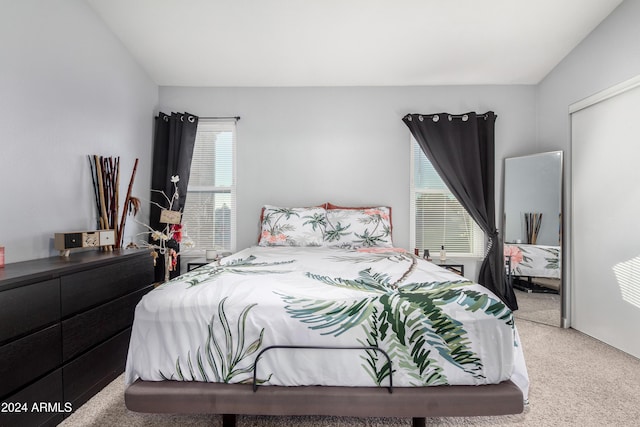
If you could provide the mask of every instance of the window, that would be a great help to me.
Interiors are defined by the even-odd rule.
[[[235,251],[235,173],[236,125],[235,121],[228,121],[199,119],[185,205],[183,212],[183,221],[188,235],[195,244],[195,248],[200,250],[213,249]]]
[[[421,254],[423,249],[429,249],[433,259],[439,252],[440,248],[444,245],[448,256],[484,256],[484,233],[448,189],[414,138],[412,137],[411,163],[412,167],[411,200],[411,225],[412,247],[419,248]]]

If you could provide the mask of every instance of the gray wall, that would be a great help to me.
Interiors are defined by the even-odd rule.
[[[2,62],[0,73],[0,128],[2,197],[0,203],[0,245],[6,246],[6,263],[54,255],[52,239],[55,232],[95,229],[94,201],[87,155],[121,156],[121,193],[125,193],[135,158],[140,158],[133,195],[148,198],[153,117],[158,98],[158,89],[91,9],[82,0],[21,0],[4,3],[0,17],[0,55]],[[129,219],[126,234],[136,234],[138,226]]]
[[[537,107],[538,124],[537,151],[570,150],[570,136],[568,106],[595,93],[640,74],[640,0],[626,0],[559,64],[537,87]]]
[[[501,198],[503,158],[552,150],[564,150],[570,163],[568,104],[640,72],[639,31],[640,1],[627,0],[538,86],[385,87],[381,88],[160,88],[159,99],[157,88],[88,6],[81,0],[19,1],[5,6],[0,17],[0,42],[3,58],[0,104],[3,166],[0,175],[5,188],[0,215],[0,244],[7,246],[7,263],[54,254],[50,239],[54,232],[93,227],[94,211],[86,154],[121,155],[124,171],[130,170],[135,157],[141,157],[134,194],[145,199],[148,194],[154,111],[186,110],[202,116],[242,115],[238,128],[238,210],[238,247],[255,243],[259,207],[265,203],[297,205],[331,201],[335,203],[388,204],[394,208],[395,244],[408,246],[409,157],[408,132],[400,120],[405,113],[446,111],[455,112],[494,110],[497,114],[497,197]]]
[[[167,112],[179,110],[202,116],[241,116],[238,126],[237,175],[238,249],[256,244],[260,209],[263,204],[294,206],[312,205],[329,201],[338,204],[361,205],[376,204],[392,206],[393,211],[394,245],[409,248],[410,133],[401,120],[406,113],[461,112],[493,110],[498,116],[496,124],[496,157],[501,159],[518,151],[518,145],[531,143],[535,138],[535,86],[456,86],[452,87],[360,87],[304,88],[196,88],[160,87],[160,110]],[[502,165],[499,161],[496,182],[501,183]],[[497,197],[502,193],[499,187]]]
[[[640,74],[640,0],[626,0],[582,42],[538,85],[536,97],[537,101],[538,133],[535,151],[565,150],[565,219],[581,213],[571,211],[571,138],[569,105]],[[570,325],[572,316],[571,295],[573,285],[569,268],[565,268],[566,280],[571,286],[565,287],[564,304],[566,322]],[[565,243],[571,240],[571,225],[570,220],[565,223],[564,233]],[[571,256],[570,246],[566,244],[564,260],[567,266]]]

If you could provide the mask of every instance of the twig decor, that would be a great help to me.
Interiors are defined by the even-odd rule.
[[[135,217],[140,208],[140,200],[137,198],[131,196],[132,189],[137,168],[139,159],[136,158],[132,172],[124,204],[124,211],[120,223],[117,234],[117,239],[116,243],[117,247],[122,247],[123,243],[124,227],[125,229],[127,214],[132,212]]]
[[[91,172],[95,198],[97,217],[97,228],[103,230],[109,229],[114,231],[115,241],[113,246],[105,247],[105,250],[113,250],[113,247],[118,248],[122,247],[123,234],[127,215],[132,212],[135,215],[138,211],[141,204],[137,198],[131,196],[131,192],[138,162],[136,158],[130,181],[121,220],[119,222],[119,196],[120,174],[120,157],[105,157],[94,155],[88,157]]]
[[[540,228],[542,219],[542,213],[525,213],[525,222],[527,241],[528,244],[536,244],[536,243]]]

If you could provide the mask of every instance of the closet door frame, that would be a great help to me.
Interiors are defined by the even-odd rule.
[[[640,162],[633,167],[631,160],[640,158],[640,145],[628,143],[628,139],[640,140],[640,125],[635,124],[636,120],[622,120],[627,115],[637,114],[637,110],[623,107],[640,105],[640,75],[592,95],[569,106],[571,129],[571,161],[569,247],[568,259],[570,259],[569,277],[570,299],[569,318],[572,327],[635,356],[640,358],[640,346],[628,338],[635,335],[634,326],[640,319],[640,275],[640,231],[640,227],[632,227],[630,222],[640,220],[640,199],[637,188],[640,178],[640,173],[636,173]],[[603,190],[609,200],[604,202],[598,196]],[[617,120],[625,125],[616,128]],[[601,116],[602,122],[595,121]],[[625,200],[624,194],[631,196]]]

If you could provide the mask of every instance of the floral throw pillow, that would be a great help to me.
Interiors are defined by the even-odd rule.
[[[390,211],[388,207],[372,207],[374,208],[352,209],[328,209],[326,215],[327,215],[324,238],[325,245],[349,248],[374,247],[392,247],[391,230]]]
[[[300,208],[278,207],[268,205],[264,207],[262,218],[260,239],[258,245],[261,246],[319,246],[323,245],[323,231],[326,220],[326,211],[323,207]]]

